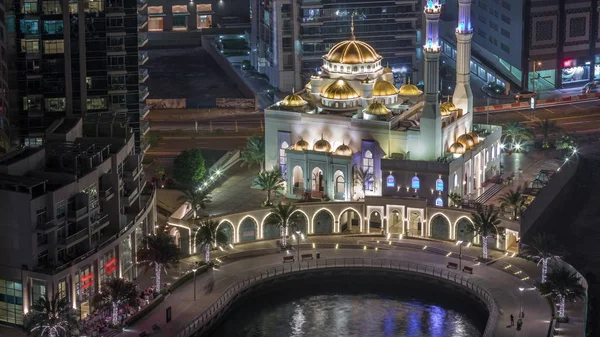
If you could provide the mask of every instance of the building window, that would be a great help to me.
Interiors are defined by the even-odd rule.
[[[197,12],[211,12],[212,10],[212,4],[197,4],[196,7]]]
[[[438,206],[442,207],[443,205],[443,201],[441,197],[437,197],[439,198],[436,198],[435,203],[436,206]]]
[[[27,2],[23,3],[22,12],[25,14],[37,14],[38,12],[38,7],[37,0],[27,0],[25,1]]]
[[[20,20],[20,30],[22,34],[28,35],[32,35],[39,34],[39,25],[38,20],[30,20],[22,19],[24,20]]]
[[[89,13],[93,13],[102,12],[104,9],[104,1],[102,0],[95,0],[97,1],[91,0],[86,0],[84,4],[84,11]]]
[[[59,298],[61,298],[62,299],[67,297],[67,290],[66,283],[66,279],[61,279],[58,284],[58,290]]]
[[[546,20],[544,21],[538,21],[536,22],[535,33],[536,38],[535,36],[536,41],[549,41],[553,39],[554,33],[554,22],[550,20]]]
[[[62,9],[59,1],[43,1],[42,4],[42,13],[45,14],[62,14]]]
[[[46,250],[38,254],[38,259],[37,264],[40,266],[47,266],[49,261],[48,258],[48,250]]]
[[[162,14],[163,12],[163,7],[161,6],[148,6],[148,14]],[[199,4],[198,6],[200,6]]]
[[[363,160],[363,170],[364,170],[371,175],[370,176],[366,184],[367,190],[369,191],[373,191],[374,189],[374,179],[373,175],[374,169],[374,162],[372,153],[368,150],[367,150],[364,155]]]
[[[436,191],[443,191],[444,189],[444,183],[442,179],[440,178],[439,177],[436,181]]]
[[[454,188],[457,188],[458,186],[458,180],[457,175],[455,172],[453,179],[453,184]]]
[[[0,279],[0,321],[19,325],[23,323],[23,299],[22,284],[18,282],[14,282],[6,280]]]
[[[411,183],[411,187],[414,189],[419,189],[420,187],[420,181],[417,175],[415,173],[415,175],[412,179]]]
[[[510,32],[506,30],[503,27],[501,30],[501,34],[506,37],[509,38],[511,37]]]
[[[570,19],[569,28],[569,37],[573,38],[574,37],[582,37],[586,35],[586,17],[576,17]]]
[[[502,43],[501,44],[501,48],[504,52],[509,53],[510,53],[510,48],[506,45]]]
[[[59,111],[65,111],[66,105],[66,103],[65,98],[46,98],[45,101],[45,109],[52,112]]]
[[[95,110],[106,109],[107,104],[106,103],[106,98],[104,97],[96,97],[94,98],[87,98],[86,101],[87,109],[90,110]]]
[[[43,22],[43,33],[46,34],[62,34],[63,32],[63,21],[61,20],[47,20]]]
[[[279,166],[282,173],[285,178],[287,163],[287,158],[285,150],[290,146],[289,145],[286,141],[282,142],[279,151]]]
[[[29,54],[34,53],[39,53],[39,39],[22,39],[21,42],[21,52],[25,52]]]
[[[394,176],[390,174],[387,178],[386,181],[386,186],[389,187],[395,187],[395,180]]]
[[[60,200],[62,201],[57,202],[55,206],[56,210],[56,219],[59,219],[64,217],[65,215],[66,217],[66,201],[64,200]]]
[[[44,245],[48,244],[48,235],[43,233],[37,233],[37,247],[40,247]]]
[[[508,24],[512,23],[511,22],[510,18],[506,16],[503,13],[501,16],[501,20],[506,23]]]
[[[62,40],[45,40],[44,43],[44,54],[60,54],[64,53],[64,41]]]

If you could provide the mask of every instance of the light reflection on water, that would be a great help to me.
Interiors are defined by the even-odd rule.
[[[390,295],[364,294],[326,294],[298,298],[287,301],[253,301],[246,303],[234,310],[220,327],[211,335],[222,337],[315,337],[365,336],[447,337],[472,337],[481,335],[479,328],[463,313],[451,309],[447,309],[431,301],[426,303],[413,298],[397,297]]]

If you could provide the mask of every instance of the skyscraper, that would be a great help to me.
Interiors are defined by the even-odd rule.
[[[146,110],[143,103],[148,94],[147,87],[140,85],[147,76],[141,76],[138,64],[138,48],[147,42],[145,34],[138,34],[138,26],[145,25],[146,16],[138,16],[138,2],[143,8],[146,2],[138,0],[86,0],[77,2],[64,0],[42,1],[16,1],[8,20],[10,73],[9,79],[12,122],[18,131],[20,141],[27,146],[38,146],[44,143],[45,133],[49,126],[61,117],[109,114],[125,115],[135,134],[135,147],[139,151],[144,147],[141,142],[143,134],[148,131],[148,123],[141,121]]]

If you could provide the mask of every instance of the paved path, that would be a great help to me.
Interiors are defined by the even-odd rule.
[[[193,282],[188,282],[166,298],[160,306],[142,320],[119,336],[135,337],[143,330],[150,332],[153,324],[158,323],[161,327],[161,331],[151,335],[156,336],[173,336],[190,323],[192,319],[213,303],[228,286],[251,271],[281,264],[281,254],[272,254],[232,262],[223,265],[220,270],[202,274],[197,277],[197,300],[193,301]],[[519,310],[519,287],[531,288],[531,280],[526,282],[521,280],[522,274],[517,276],[500,266],[508,264],[523,264],[532,275],[540,273],[535,265],[516,258],[505,257],[499,252],[492,252],[494,258],[499,258],[498,263],[488,266],[475,266],[475,273],[470,277],[491,292],[501,309],[496,336],[525,336],[538,337],[546,335],[551,314],[547,301],[534,290],[523,291],[523,308],[526,314],[523,330],[518,332],[513,328],[508,328],[510,313],[517,315]],[[377,238],[354,236],[308,237],[308,239],[322,254],[322,258],[351,257],[379,258],[412,261],[444,268],[449,260],[456,261],[456,253],[447,258],[443,252],[456,252],[457,248],[454,244],[424,240],[395,240],[392,246],[384,247],[383,237],[379,239],[381,250],[341,249],[320,249],[318,245],[336,243],[368,244],[370,247],[377,246]],[[274,240],[235,246],[234,251],[274,247]],[[480,247],[464,248],[464,265],[473,265],[472,259],[480,253]],[[205,295],[202,289],[210,274],[213,273],[216,280],[215,290],[211,294]],[[172,306],[173,321],[165,325],[165,309]],[[190,257],[182,262],[188,263],[199,257]],[[226,254],[224,252],[216,252],[215,256]],[[429,247],[425,250],[421,249],[422,244]]]

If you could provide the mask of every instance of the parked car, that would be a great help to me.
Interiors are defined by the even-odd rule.
[[[515,95],[515,99],[518,101],[521,99],[528,99],[537,97],[537,93],[529,91],[523,91]]]

